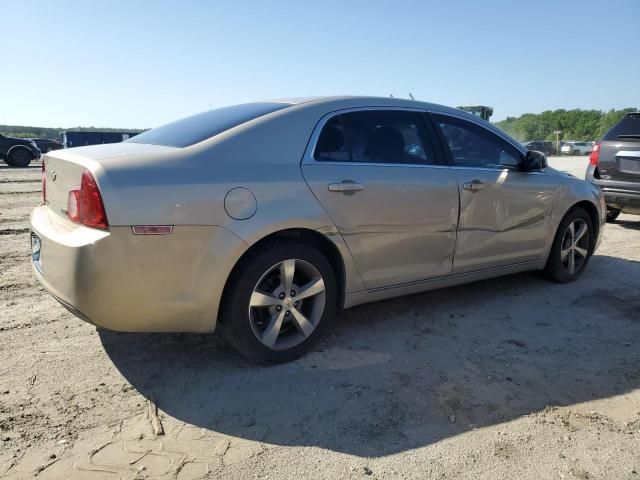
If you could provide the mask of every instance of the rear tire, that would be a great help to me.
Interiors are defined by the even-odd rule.
[[[310,350],[330,328],[337,303],[337,283],[333,268],[325,256],[312,246],[296,242],[270,244],[244,260],[234,271],[225,290],[220,319],[221,334],[239,352],[252,361],[260,363],[270,362],[279,363],[295,360]]]
[[[587,266],[590,257],[593,252],[593,247],[595,238],[592,221],[588,213],[583,208],[575,208],[568,212],[558,228],[544,271],[547,277],[559,283],[566,283],[576,280]]]
[[[9,166],[21,168],[27,167],[30,163],[32,159],[32,155],[27,148],[18,147],[13,149],[10,154],[5,161]]]
[[[608,207],[606,214],[606,221],[610,223],[615,221],[619,216],[621,212],[621,210],[609,209]]]

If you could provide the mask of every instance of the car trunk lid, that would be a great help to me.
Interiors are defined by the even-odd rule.
[[[164,152],[176,149],[172,147],[132,143],[119,143],[82,147],[52,151],[44,155],[43,160],[44,166],[43,179],[46,196],[45,200],[51,211],[63,217],[67,216],[69,192],[80,188],[83,172],[87,170],[93,175],[100,190],[101,182],[105,182],[110,167],[133,161],[140,156],[159,155]],[[108,216],[109,212],[109,205],[104,205]]]

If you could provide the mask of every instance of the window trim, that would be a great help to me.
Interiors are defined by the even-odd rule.
[[[518,168],[507,167],[501,168],[464,166],[456,165],[444,134],[438,125],[434,116],[448,117],[457,120],[465,121],[482,130],[497,137],[508,145],[514,148],[520,155],[522,161],[526,155],[526,150],[523,146],[513,142],[511,139],[501,132],[488,128],[480,122],[462,115],[457,115],[452,113],[433,110],[428,110],[427,113],[433,128],[436,132],[442,150],[446,157],[447,163],[452,169],[467,170],[473,170],[499,172],[516,172],[530,174],[546,174],[545,169],[534,171],[524,171]]]
[[[333,165],[358,166],[400,167],[425,168],[423,167],[436,168],[450,168],[450,166],[443,162],[444,158],[440,159],[438,141],[429,137],[425,139],[434,155],[435,164],[421,163],[392,163],[370,162],[359,162],[331,160],[316,160],[314,157],[315,149],[321,133],[325,125],[333,118],[340,115],[353,112],[370,111],[404,111],[418,113],[423,121],[425,131],[428,137],[437,132],[432,132],[433,128],[425,120],[426,109],[409,107],[381,106],[368,106],[364,107],[354,107],[341,109],[332,111],[322,116],[314,128],[302,158],[301,165],[322,165],[326,164]]]

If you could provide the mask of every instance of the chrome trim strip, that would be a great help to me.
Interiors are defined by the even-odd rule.
[[[528,172],[512,168],[504,168],[500,169],[485,167],[478,167],[458,166],[454,166],[449,167],[453,170],[477,170],[481,171],[502,172],[515,172],[525,174],[546,175],[546,169],[537,170]]]
[[[615,156],[618,157],[618,156],[623,157],[640,158],[640,151],[618,151]]]
[[[328,164],[338,166],[351,166],[396,167],[423,168],[450,169],[451,167],[447,165],[416,164],[394,163],[374,163],[360,162],[338,161],[329,161],[325,160],[317,161],[313,159],[313,163],[303,163],[310,166],[317,165],[323,165]]]

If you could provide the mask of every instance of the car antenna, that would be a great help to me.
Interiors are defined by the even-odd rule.
[[[409,92],[409,96],[411,100],[415,100],[415,99],[411,92]]]

